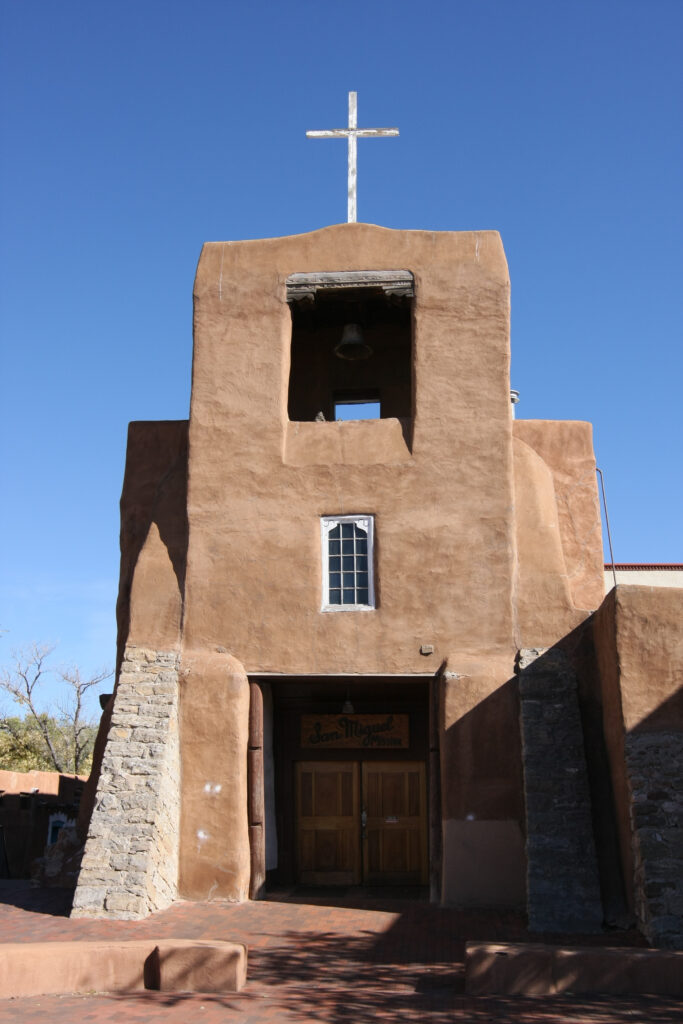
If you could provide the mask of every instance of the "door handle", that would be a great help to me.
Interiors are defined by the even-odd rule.
[[[364,808],[361,813],[361,837],[362,839],[366,838],[367,814],[366,810]]]

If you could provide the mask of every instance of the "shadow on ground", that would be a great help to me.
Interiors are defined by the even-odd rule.
[[[464,951],[467,940],[504,941],[543,940],[554,943],[584,945],[643,945],[642,937],[634,933],[594,936],[530,936],[523,915],[512,912],[465,911],[402,898],[396,893],[334,892],[270,894],[267,902],[237,905],[182,903],[143,922],[64,922],[72,900],[68,890],[32,889],[29,882],[0,882],[0,902],[30,912],[24,924],[14,912],[6,911],[8,933],[16,926],[19,940],[70,938],[167,936],[240,938],[249,945],[248,983],[243,992],[217,994],[141,992],[121,994],[45,997],[35,1000],[10,1000],[0,1007],[0,1024],[39,1018],[31,1015],[40,1005],[40,1018],[73,1024],[73,1020],[169,1022],[199,1018],[211,1024],[267,1024],[362,1024],[366,1022],[440,1024],[631,1024],[672,1024],[681,1020],[679,1001],[657,997],[604,997],[568,996],[543,999],[475,997],[464,994]],[[53,915],[54,925],[33,917],[31,913]],[[383,911],[383,915],[357,913],[353,908]]]
[[[72,907],[73,893],[72,889],[54,888],[34,888],[28,879],[0,879],[0,904],[10,905],[33,913],[64,917],[68,917]]]
[[[430,996],[392,991],[331,992],[323,990],[298,990],[290,988],[270,999],[264,993],[228,997],[212,995],[141,993],[129,996],[106,996],[124,1015],[129,1009],[137,1014],[144,1013],[145,1022],[162,1021],[171,1008],[185,1007],[188,1019],[196,1015],[201,1003],[201,1010],[221,1009],[221,1021],[276,1021],[280,1024],[307,1022],[318,1024],[363,1024],[372,1020],[386,1024],[403,1024],[407,1021],[422,1021],[426,1024],[634,1024],[679,1024],[681,1006],[679,1002],[652,997],[569,997],[546,999],[468,997],[463,995],[434,993]]]
[[[293,887],[268,889],[264,898],[266,902],[288,903],[301,905],[324,906],[402,913],[408,903],[429,905],[429,892],[428,887],[400,886],[294,886]]]

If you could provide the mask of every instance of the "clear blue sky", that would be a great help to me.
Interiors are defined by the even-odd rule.
[[[230,0],[58,0],[1,0],[2,181],[2,547],[0,623],[7,631],[0,653],[34,639],[59,642],[57,661],[78,663],[86,672],[113,662],[118,561],[118,509],[128,420],[186,418],[189,400],[193,276],[202,241],[300,233],[346,219],[346,144],[306,140],[306,129],[344,126],[348,89],[358,90],[360,126],[399,126],[400,139],[359,142],[359,220],[400,228],[500,230],[512,279],[513,386],[521,390],[520,417],[591,420],[605,478],[617,561],[681,561],[682,247],[681,161],[683,3],[679,0],[400,0],[253,2]]]

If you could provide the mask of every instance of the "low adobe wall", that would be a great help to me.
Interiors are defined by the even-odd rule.
[[[465,955],[465,984],[468,995],[515,995],[543,997],[568,993],[624,995],[647,994],[673,996],[683,995],[683,953],[637,949],[611,948],[552,947],[540,944],[511,944],[467,943]]]
[[[246,982],[247,950],[243,944],[230,942],[174,939],[156,942],[152,939],[117,942],[69,942],[11,943],[0,945],[0,998],[30,997],[39,995],[90,992],[126,992],[142,990],[213,992],[240,991]]]

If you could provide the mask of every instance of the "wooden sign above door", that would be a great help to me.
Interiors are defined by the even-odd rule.
[[[409,714],[342,714],[340,715],[301,715],[301,747],[321,749],[405,749],[409,747]]]

